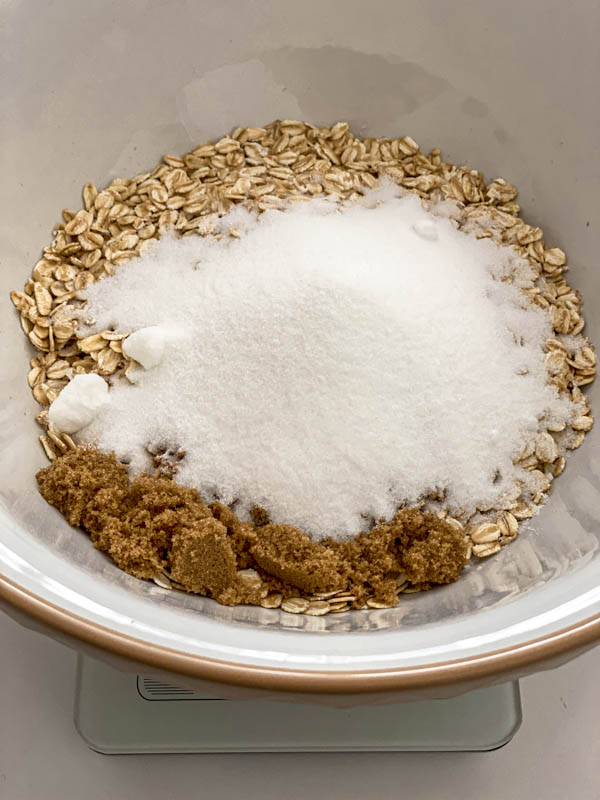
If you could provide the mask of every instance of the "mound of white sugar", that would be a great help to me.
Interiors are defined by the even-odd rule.
[[[129,460],[133,474],[149,466],[146,444],[163,444],[185,450],[177,480],[197,487],[206,499],[238,500],[238,514],[256,504],[267,507],[274,521],[297,525],[315,536],[352,534],[365,527],[368,517],[391,517],[401,502],[413,502],[431,490],[445,490],[451,508],[493,505],[524,472],[511,463],[544,414],[569,419],[574,407],[546,384],[542,346],[552,331],[547,313],[528,304],[517,287],[531,285],[530,267],[513,250],[457,232],[450,221],[424,211],[415,197],[388,197],[382,202],[340,207],[325,201],[297,204],[285,212],[266,212],[257,220],[239,208],[220,221],[223,232],[236,225],[242,238],[168,237],[108,278],[89,288],[85,316],[94,318],[94,331],[110,327],[125,331],[154,326],[180,330],[178,336],[160,339],[165,351],[158,366],[138,375],[136,385],[113,379],[109,403],[81,435]],[[511,274],[513,283],[497,280]]]

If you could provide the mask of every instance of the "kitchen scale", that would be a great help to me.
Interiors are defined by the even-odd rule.
[[[75,707],[75,723],[78,731],[91,749],[104,754],[296,752],[377,751],[487,751],[501,747],[510,741],[517,731],[522,720],[519,685],[514,682],[475,691],[456,698],[344,709],[263,701],[237,701],[208,698],[201,693],[153,679],[120,672],[100,662],[79,655]]]

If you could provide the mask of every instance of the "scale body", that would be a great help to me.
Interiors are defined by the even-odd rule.
[[[198,753],[438,751],[486,751],[496,749],[508,743],[519,729],[522,717],[518,682],[508,683],[472,692],[455,698],[340,709],[318,706],[256,700],[222,700],[204,697],[201,693],[148,678],[118,671],[100,662],[79,656],[74,720],[77,729],[90,748],[102,754]]]

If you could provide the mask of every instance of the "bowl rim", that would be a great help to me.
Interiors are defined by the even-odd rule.
[[[192,654],[146,641],[110,629],[58,606],[25,589],[7,577],[0,575],[0,598],[20,612],[72,640],[78,641],[121,658],[184,677],[243,688],[287,692],[298,694],[347,694],[358,695],[385,692],[420,691],[491,678],[500,679],[505,675],[542,665],[572,651],[587,649],[600,641],[600,612],[569,626],[533,639],[487,653],[428,665],[378,670],[349,670],[330,672],[322,670],[306,670],[246,665]]]

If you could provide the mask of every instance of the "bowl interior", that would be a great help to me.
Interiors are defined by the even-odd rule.
[[[548,15],[511,1],[523,23],[515,27],[510,9],[475,8],[465,0],[453,4],[452,16],[437,4],[375,2],[366,26],[358,2],[332,2],[323,6],[308,2],[278,15],[269,3],[245,5],[122,2],[114,18],[94,4],[63,3],[57,9],[26,2],[6,8],[3,50],[9,64],[2,77],[8,99],[2,132],[4,226],[0,280],[0,327],[5,350],[1,364],[0,571],[39,596],[91,620],[157,644],[241,662],[335,669],[417,665],[490,650],[539,636],[590,616],[600,608],[600,434],[594,429],[554,487],[548,505],[516,542],[488,561],[473,565],[456,585],[406,598],[397,609],[311,618],[258,609],[221,607],[202,598],[170,593],[125,575],[93,548],[83,533],[71,529],[35,492],[34,472],[44,464],[34,420],[36,409],[25,381],[29,351],[7,293],[21,287],[64,207],[79,209],[81,185],[89,180],[101,187],[114,177],[132,175],[153,166],[164,152],[181,153],[238,125],[262,124],[278,117],[306,119],[320,125],[345,118],[360,135],[411,135],[426,150],[438,145],[449,159],[517,183],[526,220],[543,227],[548,244],[568,252],[572,284],[583,293],[587,331],[593,342],[600,342],[600,288],[598,218],[597,132],[600,114],[592,78],[599,64],[593,33],[599,11],[567,15],[557,3]],[[67,27],[72,38],[70,48],[50,47]],[[589,392],[593,408],[598,408],[598,385]],[[368,636],[345,637],[348,631],[371,632]],[[568,58],[555,58],[557,43]],[[532,38],[528,22],[539,32]]]

